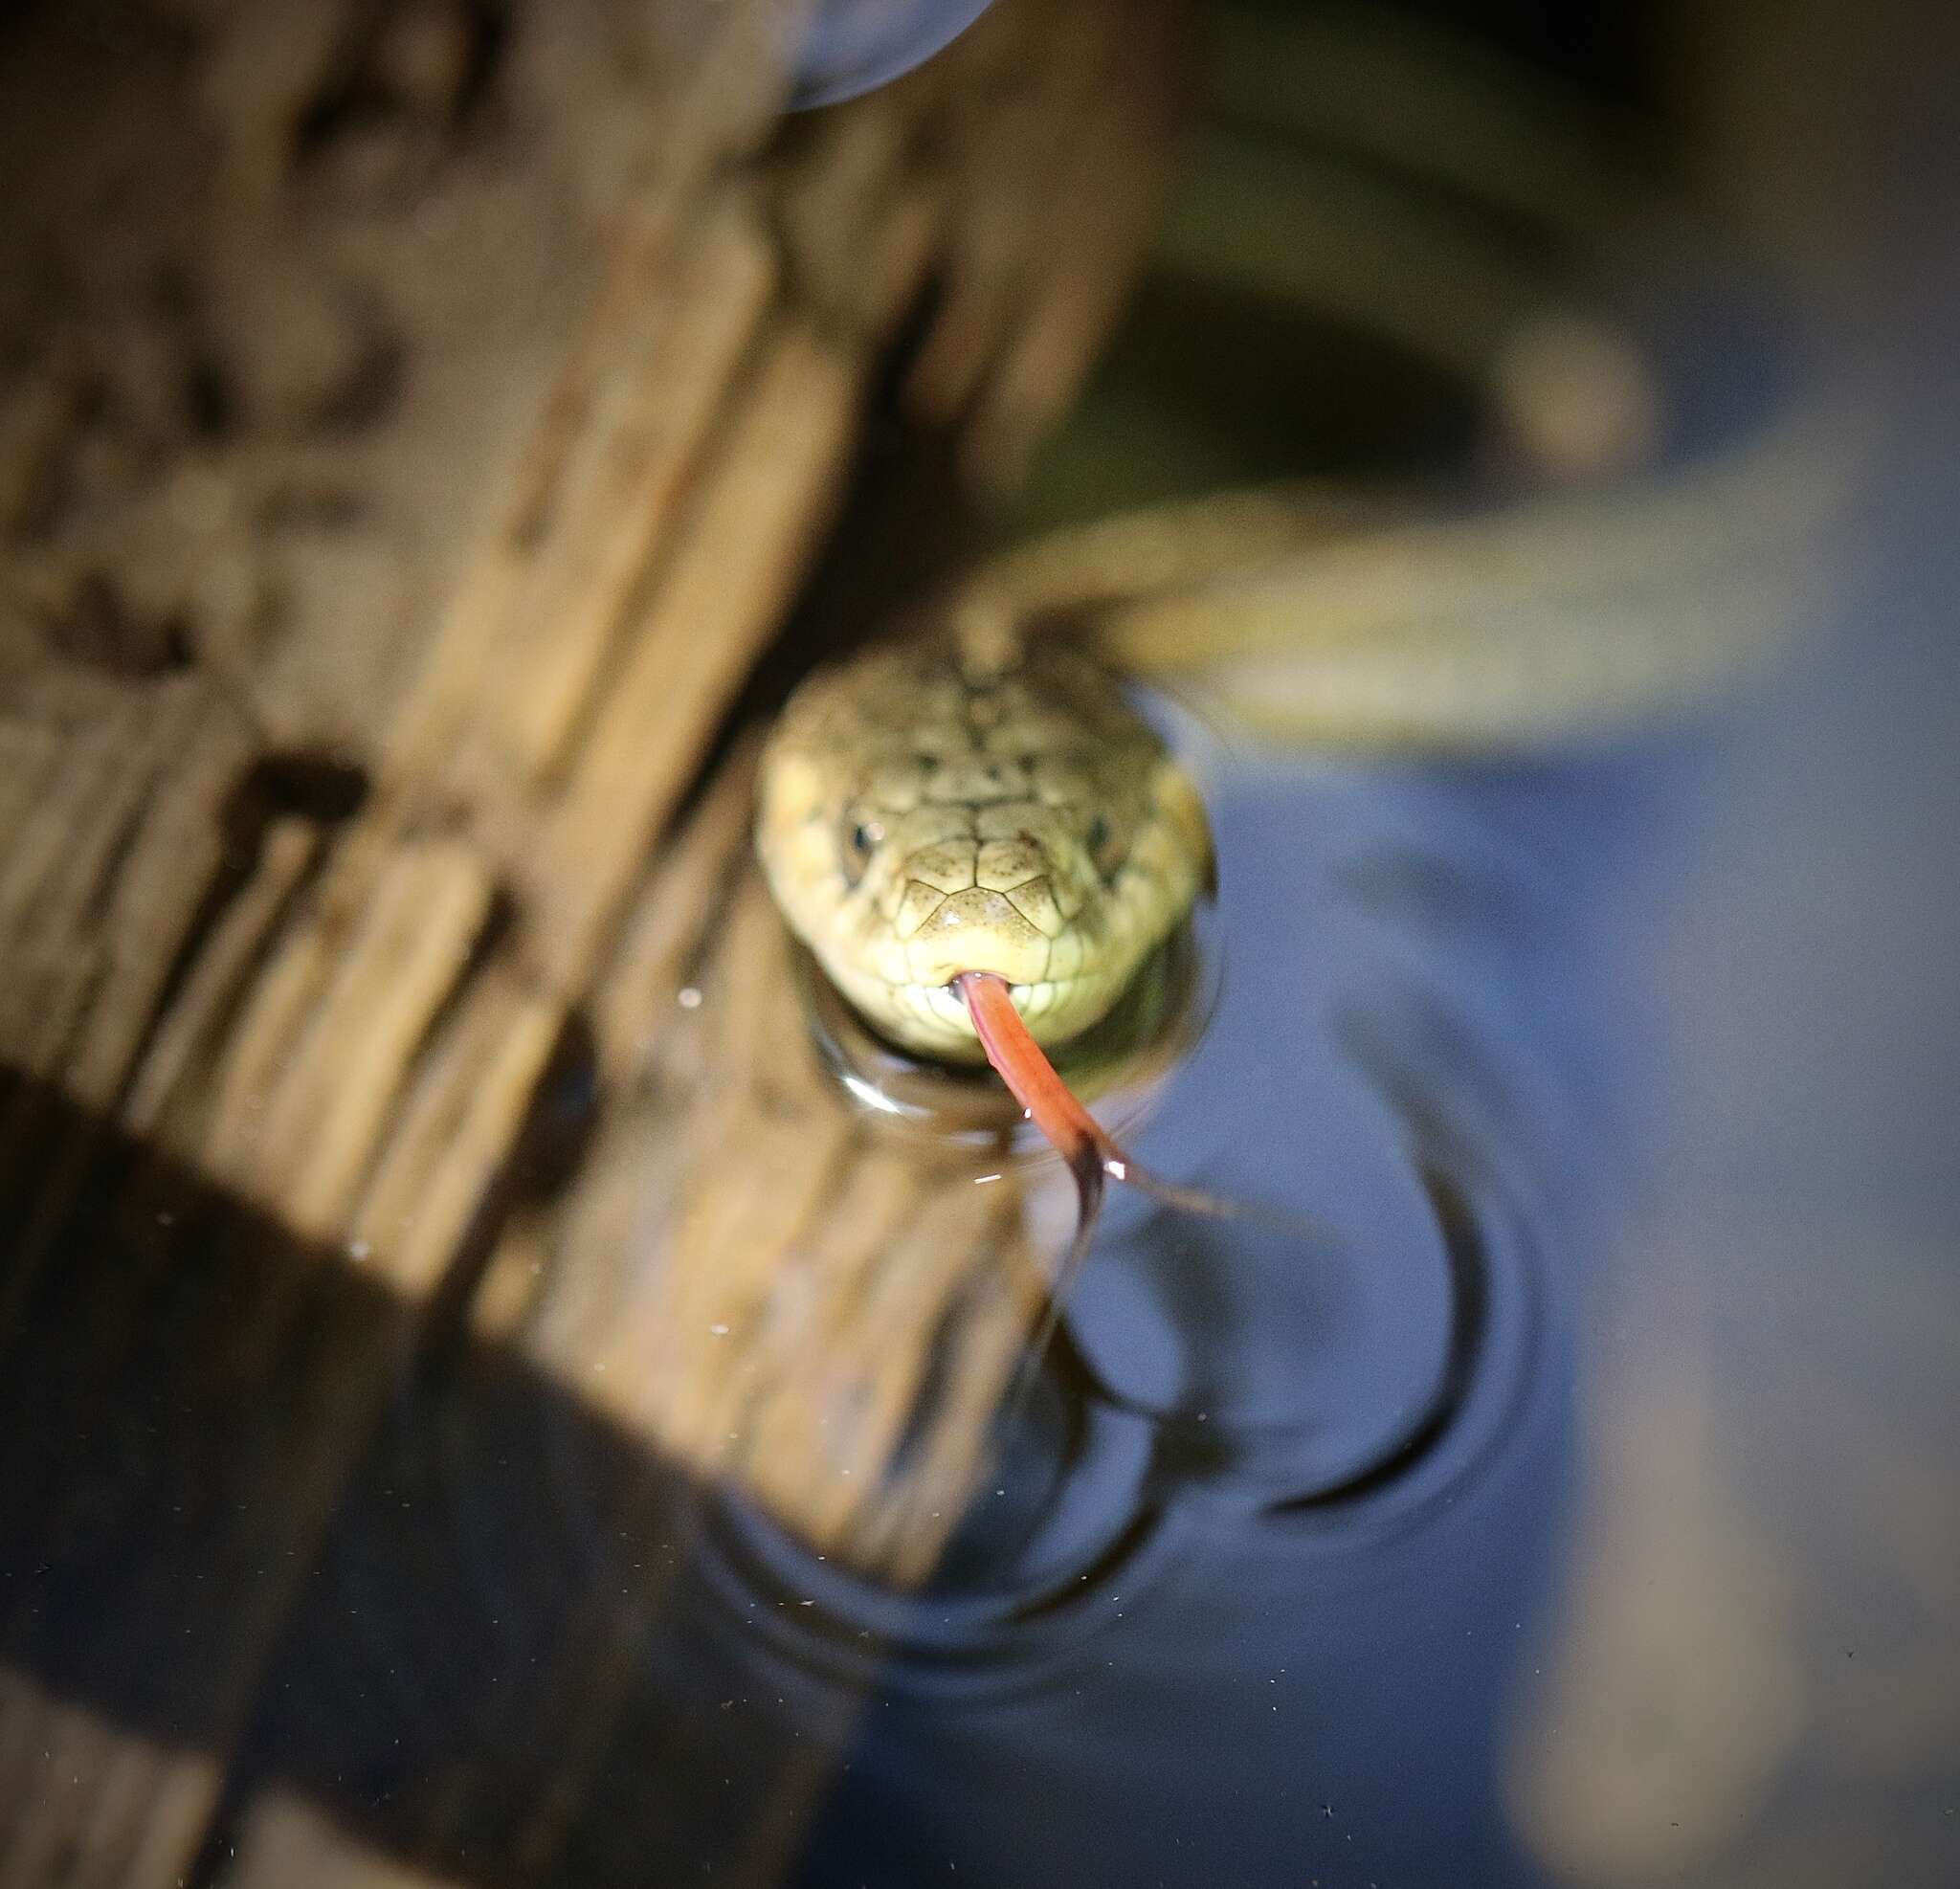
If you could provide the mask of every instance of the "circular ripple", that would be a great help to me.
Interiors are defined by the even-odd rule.
[[[1107,1603],[1112,1588],[1134,1598],[1151,1587],[1168,1562],[1172,1518],[1150,1495],[1150,1426],[1126,1413],[1037,1387],[1017,1421],[1002,1461],[980,1491],[929,1582],[916,1591],[897,1587],[818,1555],[733,1491],[720,1493],[711,1503],[703,1571],[724,1604],[780,1656],[836,1679],[924,1690],[1024,1683],[1076,1652],[1086,1635],[1115,1618]]]

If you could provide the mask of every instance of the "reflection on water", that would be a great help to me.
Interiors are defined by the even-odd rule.
[[[793,62],[793,105],[810,108],[850,99],[882,84],[920,64],[958,35],[991,4],[991,0],[818,0],[803,27],[802,43]]]

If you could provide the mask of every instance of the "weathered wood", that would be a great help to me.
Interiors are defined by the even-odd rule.
[[[813,1072],[777,924],[747,861],[747,745],[699,783],[729,708],[806,576],[834,510],[881,351],[934,274],[957,282],[929,406],[1009,456],[1080,375],[1139,226],[1124,213],[1064,255],[1020,222],[1031,167],[1144,188],[1149,166],[1111,157],[1104,99],[1125,12],[1097,0],[1064,10],[1077,60],[1023,97],[1046,12],[1004,4],[968,51],[763,150],[784,27],[776,7],[520,7],[494,49],[472,10],[160,4],[111,85],[60,26],[26,34],[0,99],[22,101],[0,234],[11,254],[54,256],[53,288],[0,296],[0,361],[24,364],[0,398],[0,1345],[11,1447],[0,1473],[0,1881],[56,1885],[345,1882],[475,1880],[488,1829],[508,1838],[491,1878],[644,1879],[590,1854],[621,1766],[668,1780],[635,1813],[655,1833],[718,1809],[699,1841],[723,1880],[772,1879],[850,1717],[798,1745],[729,1734],[714,1701],[677,1697],[657,1738],[647,1731],[646,1648],[695,1597],[612,1552],[554,1567],[528,1621],[541,1645],[522,1724],[460,1706],[449,1753],[390,1811],[349,1794],[308,1716],[350,1659],[336,1588],[380,1560],[402,1581],[368,1616],[433,1676],[449,1655],[414,1647],[480,1574],[460,1539],[398,1537],[397,1484],[442,1486],[444,1423],[555,1434],[603,1486],[581,1528],[685,1531],[708,1490],[735,1491],[806,1547],[902,1582],[927,1571],[980,1462],[989,1413],[1040,1300],[1011,1183],[974,1195],[980,1160],[881,1140]],[[712,1801],[694,1774],[709,1750],[742,1776]],[[418,1592],[418,1554],[457,1563]],[[986,388],[1017,359],[991,422]]]

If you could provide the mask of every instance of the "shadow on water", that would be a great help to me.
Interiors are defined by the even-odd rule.
[[[234,1777],[206,1855],[212,1868],[229,1854],[235,1811],[269,1786],[299,1792],[361,1839],[469,1882],[631,1881],[714,1863],[753,1869],[769,1808],[814,1741],[835,1743],[848,1698],[787,1687],[706,1598],[694,1563],[703,1499],[699,1486],[501,1344],[445,1346],[434,1370],[417,1361],[415,1312],[340,1249],[319,1249],[183,1167],[78,1117],[66,1100],[11,1075],[0,1092],[11,1119],[44,1145],[94,1143],[86,1200],[31,1277],[10,1278],[5,1458],[0,1477],[0,1664],[8,1677],[161,1747],[216,1759]],[[34,1804],[0,1809],[0,1834]]]

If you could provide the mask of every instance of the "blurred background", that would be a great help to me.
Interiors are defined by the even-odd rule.
[[[1279,1],[19,0],[0,11],[0,1802],[4,1885],[1095,1884],[1948,1886],[1960,1870],[1960,1269],[1953,1133],[1956,1003],[1954,28],[1934,6],[1295,5]],[[1324,1242],[1119,1201],[1035,1358],[1071,1196],[1052,1157],[967,1130],[972,1097],[830,1033],[748,859],[749,784],[759,730],[814,661],[875,637],[914,634],[974,567],[1108,643],[1192,758],[1216,823],[1222,887],[1181,971],[1191,1026],[1108,1106],[1158,1172],[1313,1215]],[[1281,480],[1278,533],[1188,500]],[[1236,668],[1245,595],[1279,596],[1286,635]],[[1054,541],[1147,506],[1144,527]]]

